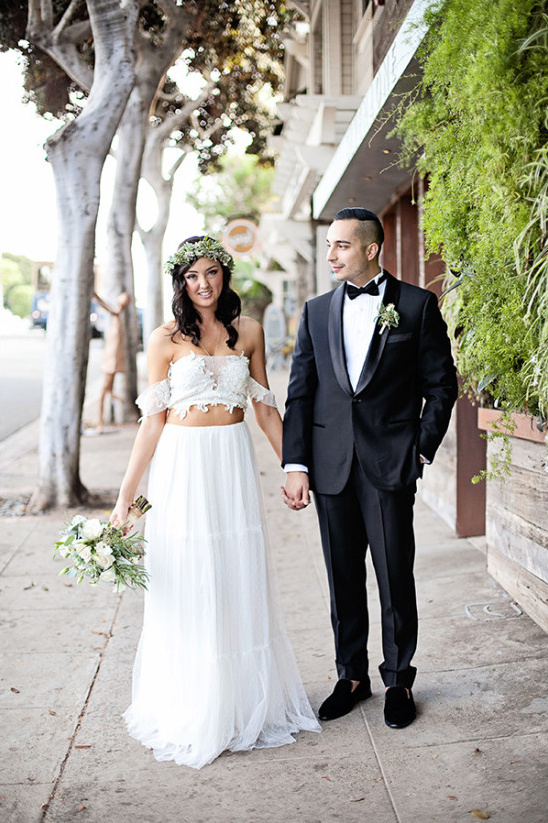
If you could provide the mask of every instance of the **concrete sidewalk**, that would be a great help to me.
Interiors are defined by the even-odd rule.
[[[142,596],[131,592],[115,596],[108,585],[94,589],[57,576],[64,560],[52,560],[52,548],[65,515],[59,512],[38,517],[1,517],[2,649],[1,695],[3,764],[1,790],[2,823],[81,821],[125,823],[363,823],[451,823],[489,816],[499,823],[545,823],[548,818],[547,718],[548,638],[485,572],[485,556],[467,541],[455,538],[444,523],[419,500],[416,511],[418,553],[416,566],[420,616],[420,644],[415,661],[419,671],[414,690],[419,716],[406,730],[391,730],[383,724],[383,687],[375,666],[380,662],[380,618],[374,576],[370,569],[372,677],[374,696],[345,717],[323,725],[323,734],[301,733],[293,746],[223,756],[200,771],[155,761],[151,753],[127,735],[121,716],[130,701],[131,669],[141,626]],[[258,453],[271,536],[276,553],[287,624],[310,700],[316,709],[333,687],[335,674],[326,581],[314,509],[295,514],[282,505],[278,491],[283,475],[272,452],[248,414]],[[113,501],[137,430],[131,426],[82,440],[82,478],[90,489],[110,490]],[[3,472],[0,495],[13,501],[36,483],[36,423],[0,444]],[[277,372],[271,378],[281,407],[287,373]]]

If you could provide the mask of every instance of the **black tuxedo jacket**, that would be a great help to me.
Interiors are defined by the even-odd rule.
[[[432,461],[446,431],[457,394],[457,380],[446,326],[432,292],[399,281],[388,273],[383,304],[393,303],[399,315],[399,326],[380,332],[377,324],[355,393],[350,383],[346,367],[342,326],[344,286],[311,300],[305,305],[295,345],[284,420],[283,463],[299,463],[308,466],[312,490],[322,494],[340,494],[348,479],[355,449],[359,461],[368,478],[377,488],[396,490],[413,486],[422,472],[420,455]]]

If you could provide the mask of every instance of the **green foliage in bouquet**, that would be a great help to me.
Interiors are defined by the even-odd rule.
[[[59,574],[77,578],[79,584],[87,577],[91,585],[96,585],[102,581],[112,583],[116,592],[122,592],[125,588],[138,589],[147,589],[148,573],[140,563],[144,553],[142,536],[135,532],[124,534],[124,529],[119,529],[98,519],[76,515],[61,533],[61,538],[55,545],[54,554],[58,552],[73,563],[63,569]]]
[[[548,415],[548,251],[546,246],[548,173],[547,153],[548,51],[548,21],[544,3],[535,0],[488,2],[484,0],[443,0],[429,12],[429,29],[420,54],[423,74],[410,98],[402,105],[397,130],[404,142],[405,162],[416,164],[429,183],[424,204],[424,225],[429,252],[440,252],[460,284],[446,303],[446,315],[456,339],[459,368],[473,391],[486,394],[501,408]]]

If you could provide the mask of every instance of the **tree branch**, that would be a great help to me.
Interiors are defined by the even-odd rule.
[[[58,24],[53,33],[54,40],[57,40],[66,28],[70,22],[76,11],[77,7],[79,3],[79,0],[71,0],[69,5]]]
[[[54,17],[51,0],[29,0],[26,36],[29,41],[36,45],[49,55],[65,72],[74,82],[84,90],[90,91],[93,81],[93,71],[80,55],[76,47],[77,43],[89,36],[91,26],[90,22],[77,23],[72,27],[66,28],[60,25],[54,29],[53,24]],[[74,8],[67,17],[70,7],[64,17],[70,18],[74,12]],[[69,37],[65,36],[70,33]]]
[[[192,117],[194,110],[200,106],[208,97],[215,84],[209,83],[195,100],[190,100],[186,102],[182,109],[178,112],[167,116],[158,126],[154,127],[154,131],[157,135],[156,139],[167,140],[171,133],[176,130],[189,119]]]
[[[159,90],[156,95],[156,101],[160,100],[164,102],[174,102],[179,98],[183,98],[184,96],[181,91],[177,88],[173,93],[169,94]]]
[[[168,178],[173,180],[173,178],[187,156],[190,150],[190,146],[186,146],[184,150],[177,159],[170,167],[168,173]]]
[[[51,0],[41,0],[35,3],[31,0],[32,5],[40,6],[39,23],[44,25],[48,27],[52,29],[54,16],[53,13],[53,6]],[[30,13],[30,7],[29,10]]]
[[[83,41],[92,37],[92,29],[89,20],[87,21],[79,21],[66,28],[58,33],[58,28],[53,33],[53,42],[56,43],[60,41],[62,35],[62,42],[66,43],[70,43],[75,45]]]
[[[41,24],[41,7],[40,0],[29,0],[28,8],[27,23],[27,37],[29,30],[33,30]]]

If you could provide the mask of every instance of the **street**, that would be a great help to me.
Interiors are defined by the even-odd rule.
[[[37,329],[29,329],[23,326],[4,329],[0,335],[0,442],[40,416],[46,335],[44,331]],[[103,339],[93,339],[90,344],[90,356],[88,366],[88,385],[99,378],[99,371],[103,343]]]

